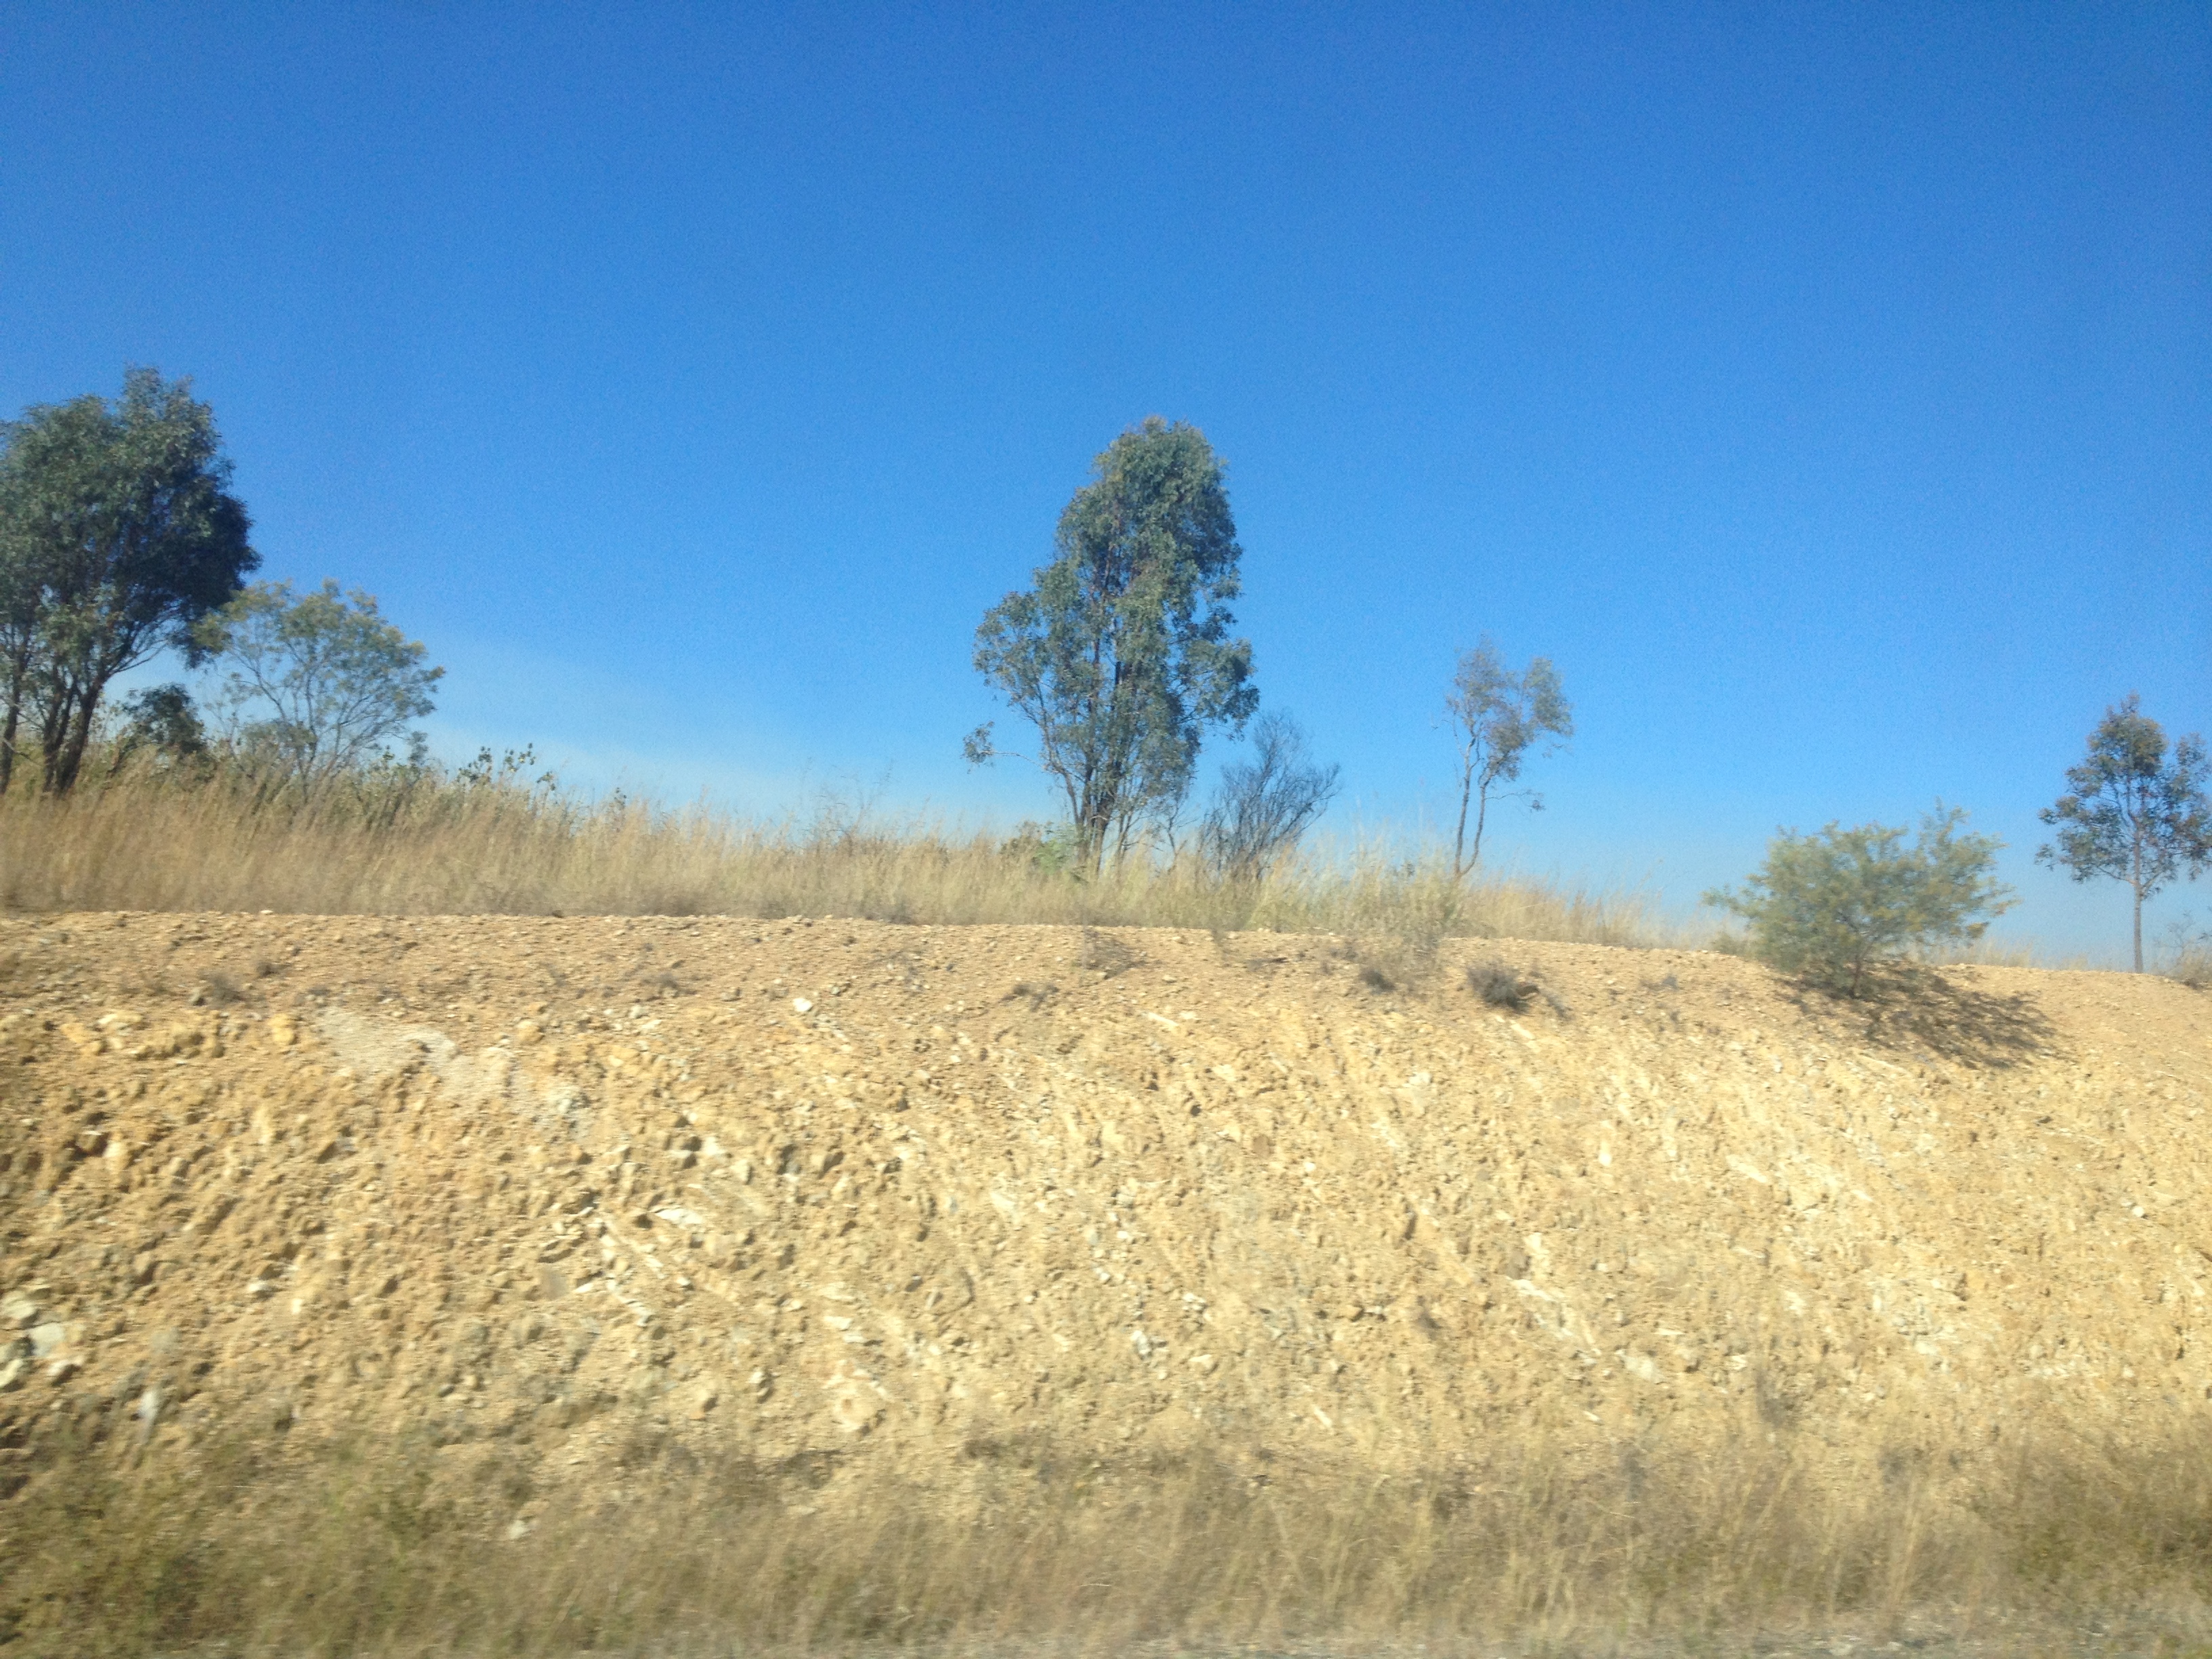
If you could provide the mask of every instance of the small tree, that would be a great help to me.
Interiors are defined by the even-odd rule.
[[[35,718],[46,791],[64,793],[75,783],[106,685],[117,676],[167,647],[195,659],[194,624],[232,598],[259,561],[248,543],[250,522],[243,506],[227,489],[231,471],[208,406],[191,398],[188,380],[164,381],[156,370],[128,372],[122,396],[112,407],[95,395],[32,410],[6,428],[0,458],[0,789],[9,782],[25,714]]]
[[[375,597],[358,590],[343,595],[335,581],[325,580],[318,590],[295,597],[289,582],[258,583],[202,623],[195,638],[202,649],[229,668],[217,699],[234,746],[250,756],[266,757],[283,776],[312,787],[368,761],[413,720],[434,711],[429,692],[445,671],[424,665],[428,651],[381,617]]]
[[[1815,836],[1780,830],[1770,846],[1765,864],[1747,880],[1745,892],[1717,889],[1701,902],[1734,913],[1748,923],[1753,954],[1770,964],[1856,998],[1868,969],[1914,951],[1979,939],[1990,918],[2012,907],[2012,894],[1990,874],[2002,842],[1992,837],[1958,832],[1967,814],[1938,806],[1923,819],[1914,847],[1904,848],[1905,830],[1869,823],[1845,830],[1832,822]]]
[[[1488,635],[1461,657],[1445,701],[1446,715],[1457,744],[1462,790],[1454,845],[1454,879],[1462,879],[1478,861],[1492,801],[1525,796],[1534,811],[1543,808],[1540,795],[1503,787],[1517,781],[1529,750],[1540,743],[1546,754],[1553,752],[1573,735],[1572,714],[1549,659],[1536,657],[1518,674],[1506,666]],[[1474,819],[1471,841],[1468,830],[1471,805]]]
[[[1339,793],[1340,767],[1307,763],[1304,735],[1287,714],[1274,712],[1260,717],[1252,728],[1253,758],[1224,767],[1218,795],[1200,828],[1200,846],[1208,866],[1231,880],[1253,880],[1296,847],[1304,834]]]
[[[124,698],[118,708],[124,721],[115,738],[111,773],[119,770],[138,755],[149,751],[171,767],[201,761],[208,749],[204,723],[185,685],[173,682],[143,689]]]
[[[2143,970],[2142,905],[2180,873],[2193,880],[2212,860],[2212,809],[2206,798],[2207,755],[2202,738],[2191,733],[2175,741],[2169,758],[2166,738],[2160,723],[2141,714],[2138,694],[2130,693],[2090,734],[2087,757],[2065,773],[2069,791],[2038,817],[2057,831],[2055,842],[2039,849],[2037,861],[2066,870],[2078,883],[2105,876],[2128,884],[2133,895],[2133,966],[2136,973]]]
[[[1257,704],[1249,641],[1229,638],[1241,554],[1218,459],[1198,428],[1152,417],[1122,434],[1094,462],[1094,480],[1077,491],[1059,520],[1054,562],[1036,570],[1033,589],[1009,594],[986,615],[976,634],[974,665],[1038,732],[1034,761],[1064,788],[1081,872],[1096,872],[1110,844],[1125,848],[1137,823],[1172,813],[1185,797],[1206,727],[1224,725],[1239,731]],[[969,763],[981,765],[1000,755],[987,723],[965,740]]]

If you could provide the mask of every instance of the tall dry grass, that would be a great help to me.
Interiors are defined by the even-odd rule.
[[[1505,876],[1454,883],[1441,855],[1371,843],[1314,846],[1255,883],[1222,880],[1192,857],[1134,856],[1085,881],[1050,869],[1034,839],[954,830],[928,821],[888,823],[832,802],[808,817],[759,821],[702,807],[673,809],[617,797],[593,802],[507,778],[438,771],[368,773],[307,795],[260,788],[251,777],[220,769],[187,775],[129,764],[56,801],[21,788],[0,799],[0,908],[16,910],[270,911],[306,914],[693,914],[838,915],[919,923],[1036,923],[1275,929],[1424,940],[1468,935],[1622,944],[1650,942],[1664,931],[1643,896]]]
[[[959,1501],[891,1482],[841,1488],[832,1458],[813,1472],[634,1464],[615,1487],[568,1496],[526,1534],[471,1512],[513,1513],[528,1483],[496,1458],[472,1465],[480,1492],[458,1489],[433,1447],[343,1446],[302,1456],[234,1442],[183,1469],[93,1457],[10,1505],[0,1559],[0,1638],[14,1654],[501,1655],[917,1652],[1120,1655],[1139,1645],[1195,1651],[1751,1652],[1811,1633],[1876,1643],[1933,1629],[1996,1651],[2203,1651],[2212,1623],[2212,1444],[2192,1431],[2129,1450],[2050,1433],[1966,1462],[1870,1447],[1855,1479],[1823,1478],[1784,1441],[1681,1452],[1626,1448],[1594,1464],[1526,1443],[1429,1480],[1378,1481],[1354,1469],[1273,1466],[1260,1476],[1203,1458],[1059,1466],[1025,1448],[971,1448],[969,1487]]]

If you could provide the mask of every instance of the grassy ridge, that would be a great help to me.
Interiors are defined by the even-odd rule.
[[[1419,943],[1454,935],[1611,944],[1650,943],[1666,931],[1643,896],[1507,877],[1454,883],[1443,858],[1379,846],[1316,847],[1255,882],[1223,881],[1188,857],[1133,857],[1087,882],[1051,870],[1034,840],[954,830],[928,820],[886,824],[832,805],[807,818],[753,820],[702,807],[672,810],[618,797],[593,801],[505,777],[443,771],[369,773],[308,794],[262,790],[252,778],[222,769],[184,778],[154,767],[125,764],[56,801],[21,788],[0,799],[0,908],[21,910],[274,911],[295,914],[836,915],[920,924],[1022,923],[1255,928],[1379,936]]]
[[[1865,1478],[1840,1489],[1810,1480],[1784,1441],[1678,1456],[1644,1448],[1594,1468],[1528,1445],[1428,1481],[1377,1482],[1352,1470],[1278,1468],[1262,1477],[1202,1461],[1061,1467],[1006,1447],[976,1448],[973,1512],[894,1488],[794,1504],[789,1470],[671,1468],[641,1447],[629,1484],[523,1534],[471,1522],[471,1504],[428,1445],[289,1454],[238,1440],[182,1472],[91,1464],[9,1515],[0,1605],[11,1652],[146,1654],[201,1649],[268,1655],[935,1651],[1113,1654],[1142,1641],[1216,1650],[1234,1646],[1613,1651],[1662,1643],[1705,1652],[1749,1651],[1787,1632],[1880,1640],[1929,1627],[2011,1650],[2203,1650],[2212,1574],[2212,1462],[2200,1430],[2129,1451],[2033,1434],[1964,1480],[1929,1460],[1870,1454]],[[483,1487],[512,1480],[492,1461],[471,1471]]]

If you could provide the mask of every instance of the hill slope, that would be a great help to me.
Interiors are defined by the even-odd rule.
[[[643,1438],[790,1474],[817,1506],[891,1480],[961,1503],[980,1462],[1203,1455],[1235,1468],[1336,1466],[1412,1476],[1481,1468],[1537,1440],[1567,1460],[1774,1442],[1836,1483],[1935,1459],[1985,1459],[2031,1420],[2148,1444],[2212,1411],[2212,1241],[2203,1115],[2212,1091],[2212,1003],[2166,981],[1957,969],[1869,1008],[1806,996],[1752,964],[1705,954],[1552,945],[1449,948],[1412,989],[1310,938],[790,921],[126,916],[0,921],[8,1001],[0,1019],[0,1309],[14,1331],[0,1431],[18,1504],[87,1457],[175,1458],[242,1424],[289,1437],[413,1434],[530,1469],[496,1521],[525,1530],[579,1488],[620,1486]],[[1527,978],[1517,1011],[1468,988],[1464,967],[1496,959]]]

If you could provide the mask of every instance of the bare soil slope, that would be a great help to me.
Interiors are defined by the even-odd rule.
[[[2036,1413],[2112,1435],[2212,1409],[2212,1226],[2203,1113],[2212,1090],[2212,1001],[2164,980],[1959,969],[1869,1009],[1806,996],[1753,964],[1705,954],[1520,944],[1452,950],[1410,989],[1315,939],[806,921],[315,918],[100,915],[0,922],[0,1492],[69,1477],[63,1443],[161,1457],[240,1423],[289,1437],[403,1431],[531,1464],[516,1528],[574,1486],[617,1482],[641,1439],[738,1454],[826,1496],[887,1476],[959,1492],[963,1468],[1010,1445],[1064,1459],[1198,1447],[1228,1461],[1352,1460],[1382,1472],[1463,1467],[1530,1434],[1593,1448],[1793,1435],[1841,1461],[1970,1455]],[[1518,1012],[1468,989],[1464,966],[1496,957],[1534,983]]]

